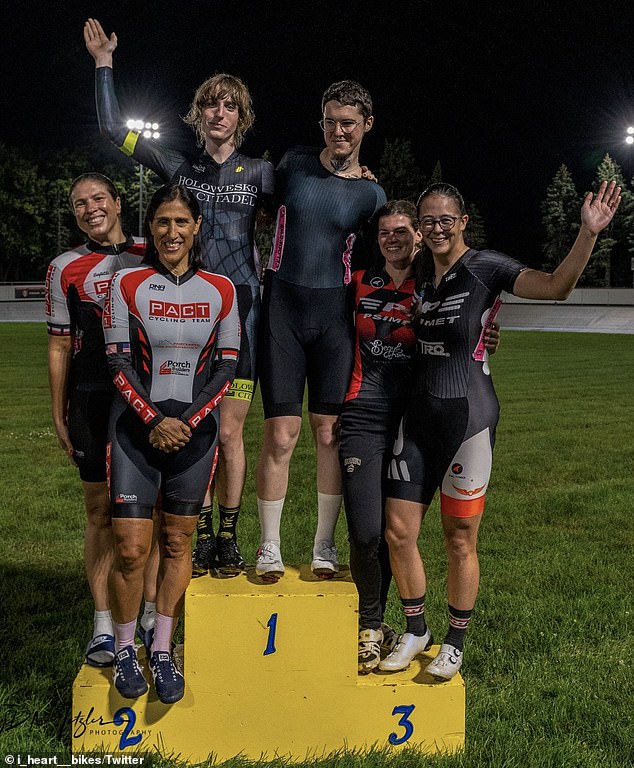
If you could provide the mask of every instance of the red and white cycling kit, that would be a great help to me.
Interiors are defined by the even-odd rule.
[[[178,278],[160,266],[156,268],[147,266],[122,271],[114,276],[103,320],[109,369],[121,397],[114,399],[109,428],[109,480],[115,516],[149,517],[159,489],[163,490],[163,510],[177,514],[197,514],[210,481],[215,462],[218,427],[217,406],[233,381],[240,344],[240,326],[235,289],[231,281],[225,277],[200,270],[190,270]],[[167,416],[178,418],[191,427],[192,435],[186,446],[173,453],[165,453],[149,445],[149,432]]]

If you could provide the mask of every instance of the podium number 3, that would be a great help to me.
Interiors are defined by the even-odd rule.
[[[390,744],[396,746],[408,741],[412,735],[415,727],[409,718],[416,705],[401,705],[394,708],[391,715],[402,715],[397,724],[404,729],[403,736],[398,736],[394,731],[390,734],[388,739]]]
[[[273,613],[266,624],[269,628],[268,636],[267,645],[262,655],[269,655],[276,652],[275,643],[275,638],[278,614],[277,613]]]

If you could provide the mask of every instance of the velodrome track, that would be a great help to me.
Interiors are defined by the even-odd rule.
[[[611,289],[576,289],[565,302],[537,302],[525,301],[509,295],[503,294],[504,304],[498,316],[503,328],[511,330],[531,330],[626,334],[634,334],[634,289],[615,288]],[[43,284],[0,284],[0,322],[44,322]]]

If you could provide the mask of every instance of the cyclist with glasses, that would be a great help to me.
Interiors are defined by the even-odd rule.
[[[256,563],[256,574],[267,580],[276,580],[285,572],[280,549],[280,520],[287,490],[290,461],[300,433],[304,390],[307,382],[310,423],[317,451],[318,520],[313,549],[312,570],[321,577],[332,577],[338,568],[334,532],[341,503],[341,479],[335,431],[353,366],[353,332],[346,288],[351,278],[353,246],[361,228],[387,200],[383,188],[365,176],[358,157],[362,141],[373,125],[372,102],[369,93],[355,81],[341,81],[330,86],[322,96],[322,127],[325,143],[323,149],[295,148],[286,153],[278,167],[276,180],[279,203],[273,248],[265,276],[260,339],[260,379],[265,419],[263,446],[257,469],[257,491],[262,540]]]
[[[438,654],[425,670],[439,680],[450,680],[462,666],[464,639],[476,600],[479,580],[477,537],[492,465],[492,454],[499,409],[483,344],[485,331],[502,290],[524,298],[540,300],[565,300],[586,266],[599,233],[609,224],[620,203],[620,187],[603,181],[595,197],[589,192],[581,210],[581,226],[574,246],[552,274],[532,269],[499,252],[471,250],[463,239],[468,219],[461,194],[451,184],[437,183],[425,189],[418,202],[418,217],[425,247],[423,281],[415,322],[418,356],[413,398],[409,402],[394,448],[386,484],[386,533],[392,570],[404,607],[408,627],[391,654],[378,664],[384,672],[405,669],[413,658],[433,644],[424,613],[426,577],[417,542],[422,522],[436,490],[440,487],[440,508],[448,561],[447,587],[449,628]]]

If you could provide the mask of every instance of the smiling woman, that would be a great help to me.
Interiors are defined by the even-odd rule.
[[[202,218],[199,214],[195,220],[190,208],[181,200],[176,198],[161,203],[155,211],[148,209],[148,224],[152,245],[152,252],[155,248],[159,262],[174,275],[179,276],[185,273],[190,266],[195,239],[200,227]]]
[[[240,329],[235,288],[228,278],[201,270],[198,240],[201,216],[195,195],[180,185],[166,185],[156,192],[149,205],[145,225],[148,247],[144,266],[120,271],[113,277],[104,327],[109,369],[121,396],[114,401],[109,425],[112,520],[115,553],[109,584],[116,643],[113,683],[124,698],[136,698],[148,690],[137,660],[133,642],[140,599],[141,578],[152,540],[152,509],[160,494],[160,561],[154,633],[149,652],[149,664],[160,701],[172,704],[184,695],[184,679],[171,657],[171,641],[191,574],[191,540],[216,461],[218,433],[218,406],[233,381],[240,344]]]

